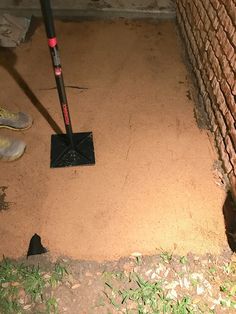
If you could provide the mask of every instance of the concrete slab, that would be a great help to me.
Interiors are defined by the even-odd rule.
[[[32,130],[14,134],[8,130],[1,130],[1,134],[12,135],[27,141],[27,152],[18,162],[0,164],[1,172],[0,186],[7,186],[7,200],[12,204],[8,210],[0,213],[0,255],[18,257],[26,254],[30,237],[37,232],[52,254],[68,255],[75,258],[99,260],[112,259],[138,251],[144,254],[152,254],[161,249],[174,250],[181,255],[189,251],[198,253],[209,252],[218,253],[226,243],[222,211],[225,194],[214,182],[212,171],[213,162],[217,158],[206,131],[199,130],[194,119],[192,101],[187,97],[190,84],[186,68],[181,58],[181,50],[174,22],[122,21],[95,21],[75,23],[56,22],[56,26],[66,85],[87,86],[89,90],[67,89],[74,131],[94,131],[96,166],[55,169],[49,169],[50,149],[50,137],[52,129],[36,108],[43,105],[61,128],[63,127],[56,91],[51,88],[55,86],[43,25],[38,28],[31,41],[10,52],[1,52],[0,62],[5,66],[0,68],[1,82],[0,99],[9,109],[28,111],[35,119]]]
[[[101,1],[97,0],[52,0],[51,3],[53,10],[54,16],[73,17],[95,17],[106,18],[112,17],[141,18],[169,18],[175,16],[175,0],[135,0],[137,1],[129,0],[110,0],[109,2],[102,0]],[[38,0],[1,0],[0,5],[0,14],[5,13],[9,13],[17,15],[30,16],[30,15],[41,16],[40,3]]]

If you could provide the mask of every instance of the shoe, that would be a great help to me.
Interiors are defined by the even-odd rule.
[[[33,122],[32,118],[27,114],[22,112],[14,113],[7,110],[1,107],[0,108],[0,128],[7,128],[15,130],[25,130],[31,127]]]
[[[7,161],[12,161],[17,159],[21,157],[25,151],[26,145],[23,141],[15,139],[11,139],[4,137],[0,136],[0,160]]]

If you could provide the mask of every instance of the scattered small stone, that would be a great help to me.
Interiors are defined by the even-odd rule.
[[[204,293],[205,289],[201,286],[197,285],[197,290],[196,291],[197,295],[200,295]]]
[[[22,309],[26,310],[30,309],[32,305],[30,304],[28,304],[22,307],[24,308]]]
[[[141,267],[137,266],[133,268],[133,271],[137,273],[140,268]]]
[[[133,271],[134,265],[130,263],[125,263],[123,266],[124,271],[128,272],[132,272]]]
[[[234,262],[236,262],[236,253],[233,253],[231,257],[231,261]]]
[[[5,282],[0,285],[4,288],[6,288],[11,284],[9,282]]]
[[[203,275],[199,273],[192,273],[191,276],[192,279],[198,280],[202,280],[203,279]]]
[[[18,292],[18,297],[24,299],[26,298],[26,293],[24,289],[22,288],[20,288]]]
[[[151,269],[147,271],[146,270],[145,275],[149,277],[149,275],[154,271]]]
[[[138,252],[135,252],[131,254],[131,256],[136,257],[142,257],[142,254]]]
[[[177,281],[173,281],[171,282],[166,285],[165,284],[165,288],[169,290],[170,289],[175,289],[178,285],[179,287],[179,282]]]
[[[155,272],[159,275],[160,273],[165,271],[166,269],[166,267],[162,264],[158,264],[160,265],[156,268]]]
[[[152,273],[151,277],[150,277],[152,280],[156,278],[157,277],[156,273]]]
[[[163,276],[166,278],[168,275],[170,270],[168,269],[164,272]]]
[[[12,281],[11,286],[15,286],[14,287],[21,285],[20,284],[19,282],[13,282]]]
[[[46,279],[52,278],[51,277],[51,275],[47,273],[42,276]]]
[[[169,291],[168,292],[166,297],[172,299],[177,299],[178,296],[176,290],[173,289]]]
[[[203,299],[199,297],[196,297],[191,301],[195,304],[197,304]]]
[[[79,288],[79,287],[82,285],[78,283],[76,284],[75,284],[70,288],[74,290],[75,289]]]
[[[187,289],[191,288],[190,287],[190,281],[186,278],[184,276],[183,281],[183,286]]]
[[[19,298],[18,301],[22,306],[25,302],[23,298]]]

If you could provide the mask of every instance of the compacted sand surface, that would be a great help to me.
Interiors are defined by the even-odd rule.
[[[174,21],[122,21],[56,22],[56,26],[65,82],[69,86],[84,87],[88,89],[67,88],[68,97],[74,132],[93,131],[96,159],[96,166],[50,169],[50,137],[54,132],[38,109],[43,106],[59,126],[64,130],[51,64],[43,24],[38,27],[30,41],[13,50],[1,50],[0,57],[1,64],[0,71],[1,80],[0,103],[12,110],[26,111],[34,117],[34,124],[30,130],[19,133],[1,129],[1,134],[24,139],[28,145],[25,154],[18,162],[0,164],[0,186],[4,187],[5,199],[9,206],[0,212],[0,254],[16,258],[26,254],[30,238],[35,232],[40,235],[44,244],[53,255],[66,255],[74,258],[95,260],[114,259],[139,251],[143,254],[154,254],[161,249],[183,254],[190,251],[197,253],[219,253],[226,244],[222,211],[225,194],[214,181],[212,167],[217,157],[206,131],[198,129],[194,116],[194,104],[189,94],[190,82],[186,67],[181,56],[181,47]]]

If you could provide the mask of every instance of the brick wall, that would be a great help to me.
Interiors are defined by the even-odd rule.
[[[232,190],[236,198],[236,0],[176,0],[177,6],[177,20],[186,45],[188,54],[195,74],[200,91],[200,101],[204,104],[204,108],[207,114],[219,153],[220,158],[223,162],[224,169],[230,181]]]

